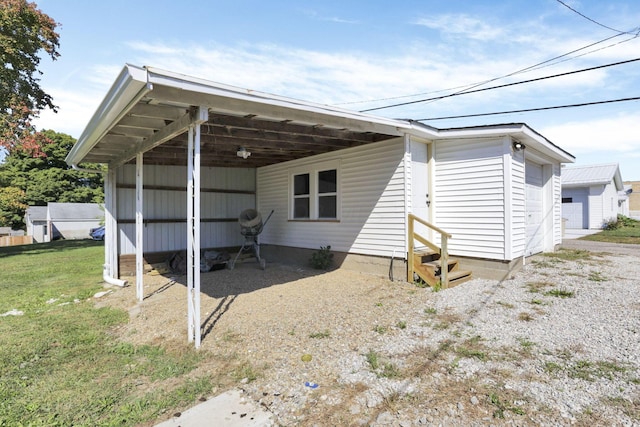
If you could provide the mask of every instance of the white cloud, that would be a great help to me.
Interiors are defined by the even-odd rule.
[[[627,155],[634,155],[640,151],[640,139],[638,135],[638,123],[640,123],[640,113],[628,113],[597,120],[581,121],[573,121],[562,124],[541,129],[541,132],[551,140],[559,142],[561,146],[576,155],[611,152]]]
[[[108,86],[101,91],[86,92],[78,91],[79,92],[58,88],[54,88],[50,90],[56,104],[60,107],[58,113],[55,113],[50,110],[44,110],[35,122],[38,129],[42,130],[49,129],[68,134],[77,139],[88,122],[102,99],[106,93]]]
[[[587,165],[607,163],[619,163],[623,180],[640,180],[640,138],[638,138],[638,123],[640,123],[640,113],[633,112],[595,120],[573,121],[560,125],[539,128],[541,133],[576,157],[576,165]]]
[[[358,24],[360,21],[349,19],[343,18],[336,16],[326,16],[322,15],[316,11],[308,9],[301,11],[306,15],[314,19],[321,21],[332,22],[342,24]]]
[[[463,14],[448,14],[433,17],[423,18],[414,21],[414,25],[424,26],[441,32],[448,35],[461,36],[471,39],[483,41],[495,40],[503,37],[504,32],[500,25],[491,25],[482,20]]]

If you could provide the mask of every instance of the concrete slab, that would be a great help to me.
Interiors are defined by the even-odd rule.
[[[566,240],[577,239],[584,236],[598,233],[599,232],[603,230],[597,229],[565,229],[564,231],[563,240]]]
[[[561,247],[567,249],[580,249],[595,252],[600,252],[624,255],[640,257],[640,244],[628,244],[616,243],[593,241],[574,239],[569,240],[563,240]]]
[[[240,390],[232,390],[221,394],[183,412],[179,416],[175,417],[156,425],[156,427],[196,427],[209,426],[232,427],[269,427],[273,425],[272,418],[272,414],[265,409],[246,397]]]

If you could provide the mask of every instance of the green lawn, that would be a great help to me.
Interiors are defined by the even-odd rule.
[[[604,230],[596,234],[585,236],[579,239],[584,240],[620,243],[640,244],[640,222],[626,217],[622,217],[617,221],[616,226],[613,226],[609,229]]]
[[[103,243],[87,241],[64,241],[4,248],[0,248],[0,315],[15,310],[23,311],[23,315],[0,316],[0,426],[129,426],[156,419],[169,409],[190,404],[213,389],[212,378],[187,376],[207,354],[187,349],[172,353],[156,346],[136,346],[113,337],[113,328],[128,321],[128,313],[110,308],[95,308],[91,297],[102,290]],[[169,390],[162,384],[171,384]]]

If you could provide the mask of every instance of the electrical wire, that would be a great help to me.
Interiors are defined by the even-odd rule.
[[[637,27],[627,33],[621,33],[607,37],[598,41],[538,63],[510,73],[483,81],[465,85],[439,90],[399,96],[360,101],[356,101],[334,104],[337,105],[348,105],[393,100],[444,92],[451,90],[464,89],[454,93],[455,94],[461,93],[492,82],[523,73],[544,68],[581,57],[596,52],[636,39],[640,34],[640,27]],[[633,36],[625,40],[615,43],[560,61],[554,62],[555,61],[577,52],[597,45],[625,34],[632,34]],[[359,112],[366,112],[395,107],[402,104],[391,105],[362,110]]]
[[[640,96],[638,97],[634,97],[592,102],[586,103],[573,104],[556,106],[525,109],[504,111],[500,112],[483,113],[462,115],[427,118],[414,120],[420,122],[425,121],[446,120],[451,119],[466,118],[486,116],[510,114],[517,113],[539,111],[558,109],[571,108],[604,104],[640,100]]]
[[[640,61],[639,57],[634,59],[607,64],[563,73],[515,82],[500,85],[454,93],[446,95],[424,99],[405,102],[400,104],[396,104],[393,106],[401,106],[424,102],[433,101],[447,98],[490,90],[523,84],[539,81],[581,73],[629,63],[637,61]],[[371,110],[363,110],[367,112]]]
[[[556,1],[575,13],[589,21],[599,26],[618,33],[621,34],[631,34],[628,32],[620,31],[600,23],[589,17],[583,14],[577,10],[567,4],[561,0],[556,0]]]

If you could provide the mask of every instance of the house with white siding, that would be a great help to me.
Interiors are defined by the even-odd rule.
[[[142,298],[143,264],[153,256],[180,250],[188,252],[187,278],[190,302],[190,339],[199,340],[197,302],[200,280],[199,259],[204,248],[238,248],[243,242],[238,223],[239,213],[248,207],[273,216],[259,237],[266,260],[303,261],[322,246],[331,246],[341,267],[386,273],[393,264],[398,277],[408,277],[415,245],[433,247],[445,257],[450,254],[475,275],[505,276],[531,254],[553,250],[561,241],[561,164],[574,162],[574,157],[523,123],[440,130],[411,120],[396,120],[219,84],[154,68],[126,65],[68,156],[67,163],[81,169],[83,161],[108,165],[105,180],[105,280],[117,283],[126,260],[134,260],[138,298]]]
[[[567,167],[562,169],[562,215],[566,220],[566,228],[573,229],[601,229],[608,221],[616,219],[618,214],[628,215],[628,197],[626,193],[618,163]]]
[[[48,234],[47,229],[47,206],[30,206],[26,209],[25,216],[26,234],[32,237],[34,243],[41,243],[47,241],[45,238]]]
[[[101,204],[93,203],[66,203],[50,202],[45,206],[29,206],[26,211],[25,218],[25,222],[28,236],[32,236],[34,243],[48,242],[59,239],[90,239],[90,230],[100,226],[104,216],[103,208]]]

